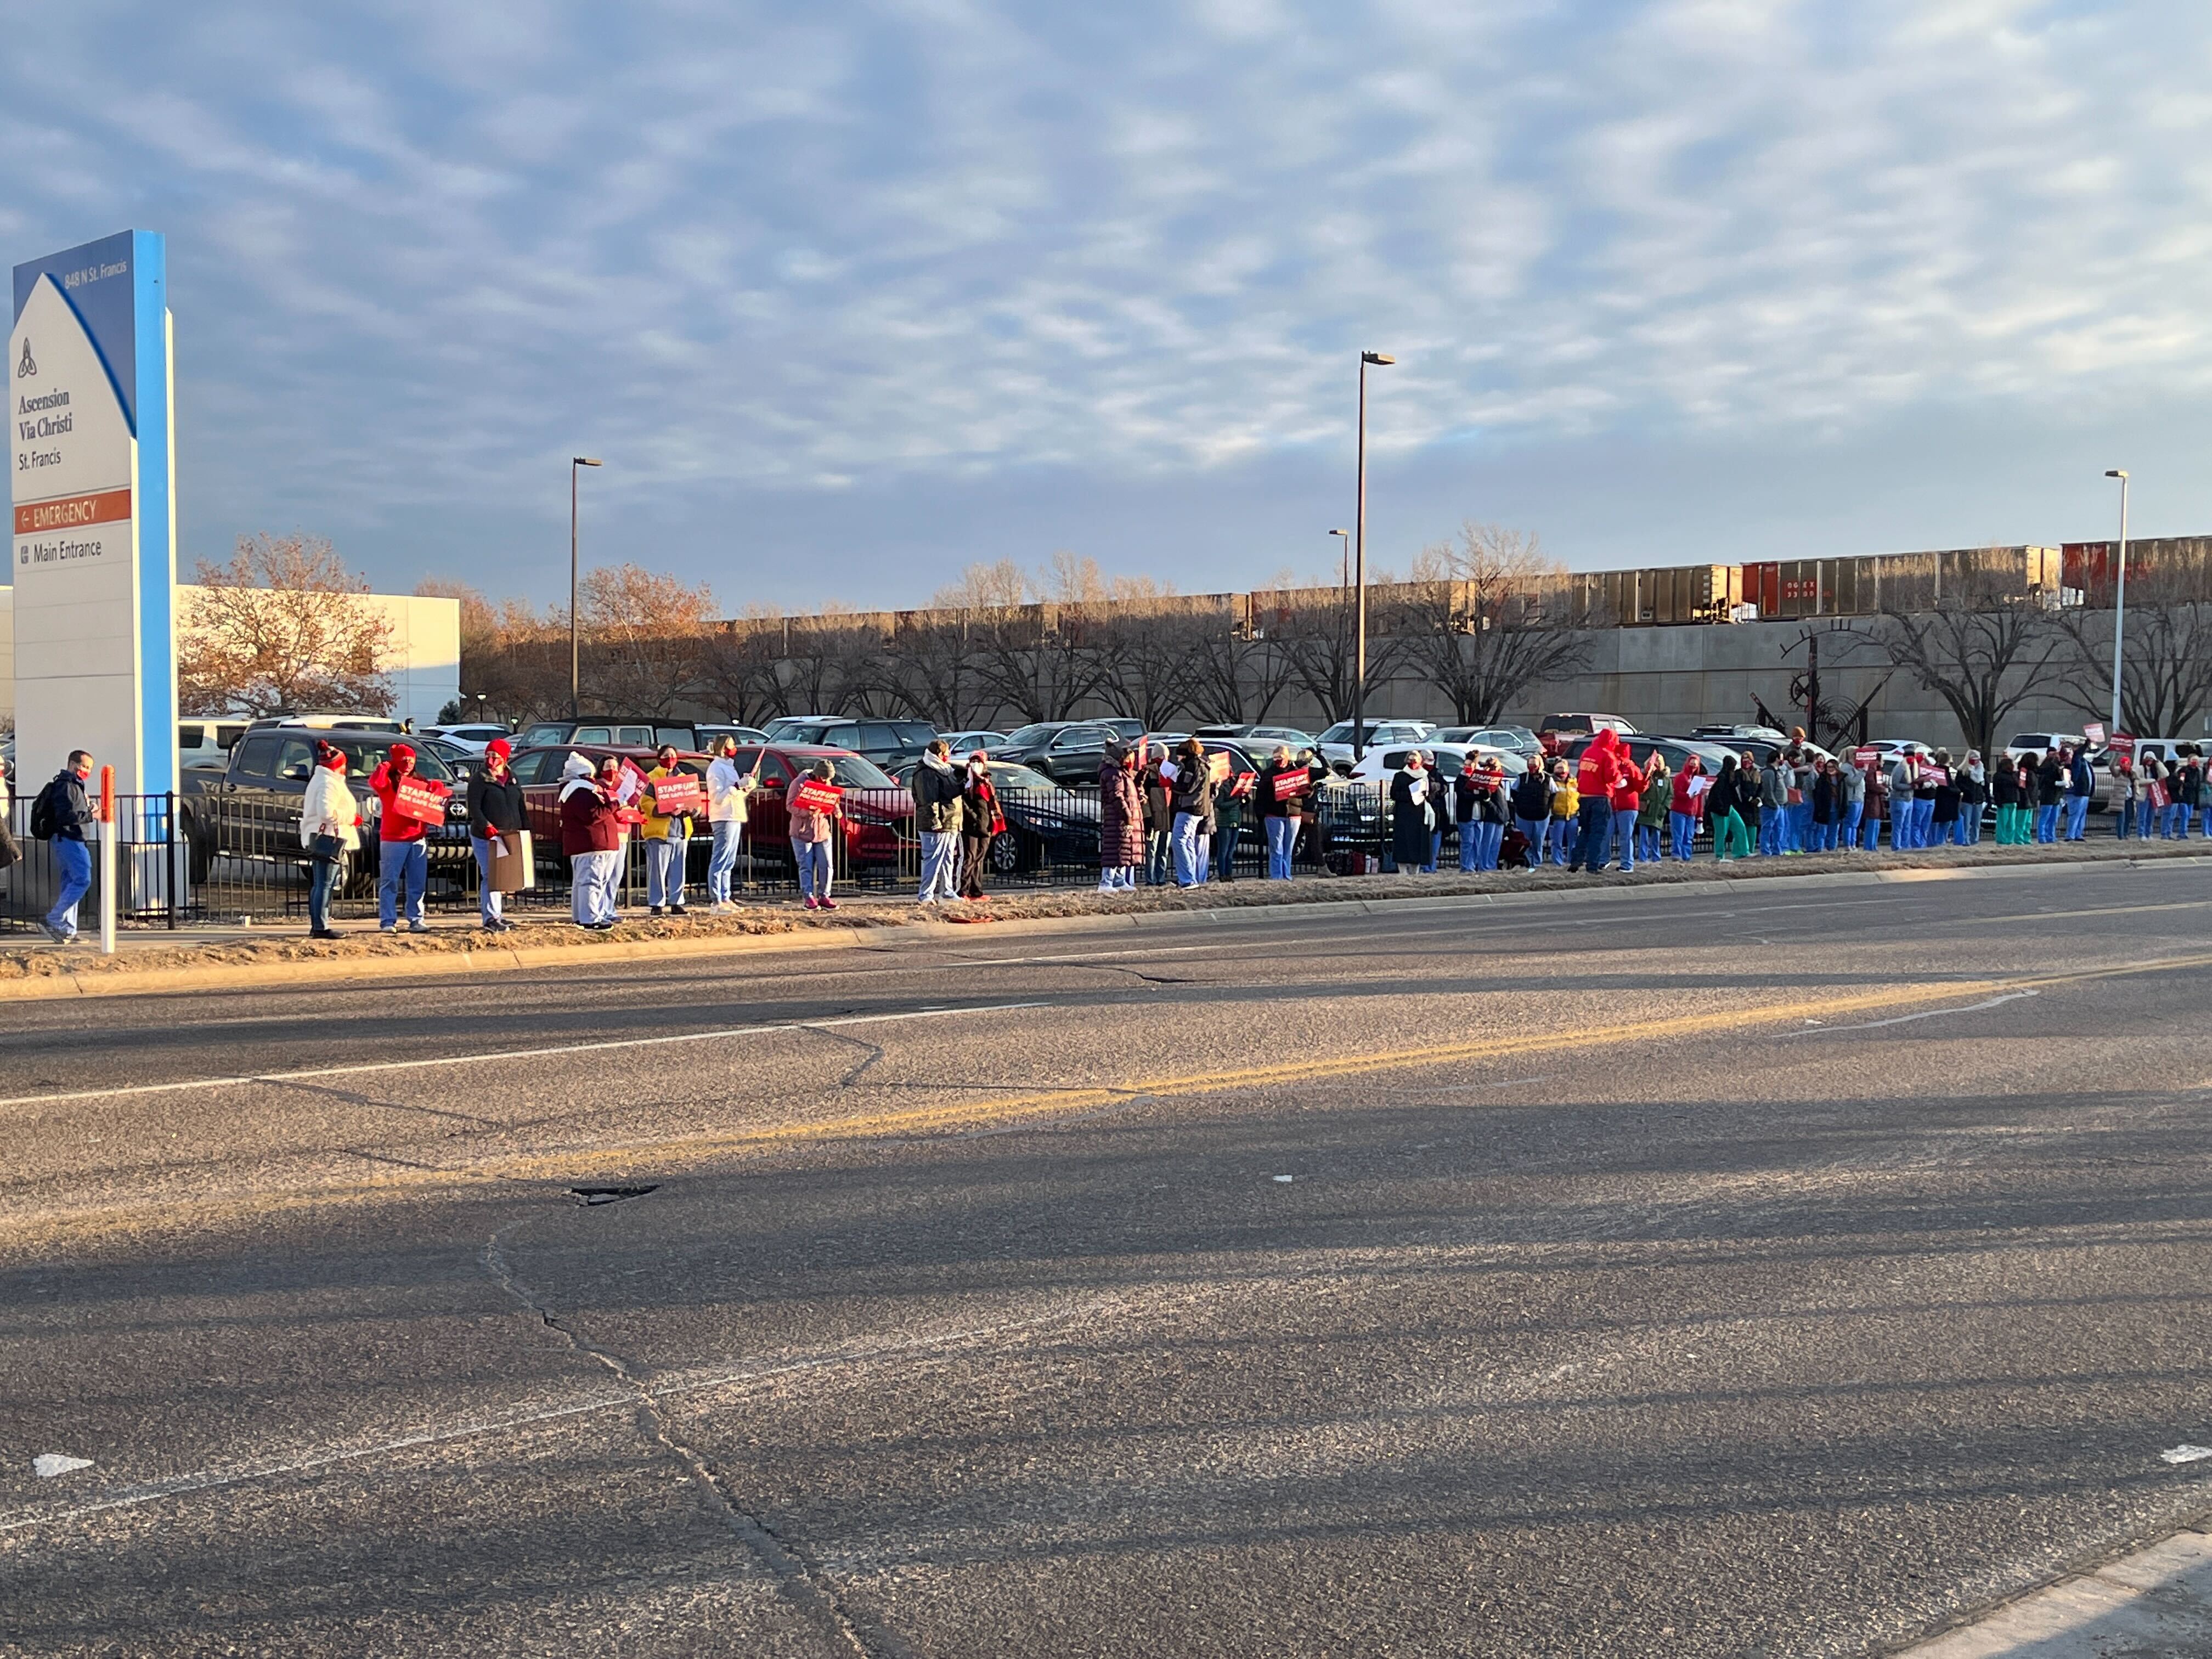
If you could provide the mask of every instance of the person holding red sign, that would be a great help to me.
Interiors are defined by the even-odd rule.
[[[1137,769],[1137,750],[1118,744],[1107,750],[1105,763],[1098,768],[1098,890],[1103,893],[1127,893],[1137,886],[1137,866],[1145,861],[1145,788],[1143,775]]]
[[[1233,880],[1233,861],[1240,840],[1244,806],[1256,786],[1256,773],[1242,771],[1224,779],[1228,756],[1218,752],[1212,758],[1222,764],[1217,767],[1216,829],[1212,855],[1215,879],[1224,882]]]
[[[379,899],[380,933],[394,933],[401,908],[405,908],[410,933],[426,933],[430,931],[423,916],[428,865],[424,839],[429,826],[415,811],[424,780],[416,778],[416,750],[405,742],[394,742],[386,760],[379,763],[370,775],[369,787],[379,802]],[[400,799],[404,790],[410,799],[405,806]]]
[[[697,775],[678,766],[679,750],[672,744],[662,744],[657,750],[655,765],[645,774],[640,833],[647,857],[649,915],[686,915],[685,893],[688,868],[688,848],[702,791]]]
[[[2057,842],[2066,788],[2067,769],[2059,750],[2047,750],[2034,765],[2035,796],[2034,839],[2039,844],[2052,844]]]
[[[1296,761],[1288,744],[1278,744],[1260,770],[1255,787],[1267,851],[1267,879],[1291,879],[1293,854],[1304,805],[1315,785],[1311,769]]]
[[[794,780],[787,794],[787,815],[799,883],[805,909],[835,910],[837,906],[830,896],[833,863],[831,848],[839,813],[839,792],[833,784],[834,770],[830,759],[817,760],[810,770]]]

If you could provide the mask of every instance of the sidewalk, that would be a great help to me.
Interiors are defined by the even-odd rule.
[[[484,935],[472,914],[433,918],[428,934],[380,934],[371,921],[345,924],[345,938],[327,943],[307,939],[304,921],[118,930],[116,955],[101,956],[94,936],[65,948],[32,935],[0,935],[0,1001],[313,983],[886,944],[886,928],[921,939],[961,933],[979,924],[1048,927],[1199,917],[1259,921],[1275,911],[1310,914],[1315,906],[1340,904],[1391,910],[1449,901],[1477,903],[1645,893],[1656,897],[1689,888],[1778,879],[1819,879],[1821,884],[1940,879],[1947,877],[2212,862],[2212,842],[2103,841],[2049,846],[1798,856],[1642,866],[1632,874],[1571,875],[1562,870],[1300,878],[1285,884],[1253,880],[1103,896],[1087,887],[1015,890],[981,903],[920,907],[902,894],[842,897],[834,914],[806,913],[795,899],[749,900],[736,915],[652,918],[635,910],[611,933],[579,931],[556,909],[521,916],[513,933]]]

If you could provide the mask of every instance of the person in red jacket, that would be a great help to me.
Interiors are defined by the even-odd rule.
[[[1632,873],[1635,866],[1634,837],[1640,816],[1645,775],[1623,744],[1616,749],[1614,776],[1610,793],[1612,813],[1611,830],[1614,858],[1622,874]]]
[[[1594,736],[1578,760],[1577,774],[1577,793],[1579,798],[1578,835],[1575,851],[1566,865],[1570,872],[1587,867],[1593,874],[1604,866],[1613,821],[1611,799],[1620,759],[1618,735],[1609,728],[1601,728]]]
[[[1712,780],[1704,772],[1701,758],[1692,753],[1675,777],[1672,787],[1669,817],[1674,857],[1686,864],[1691,860],[1697,830],[1704,816]]]
[[[611,930],[618,920],[614,893],[621,874],[626,830],[618,794],[619,780],[610,782],[595,776],[589,759],[572,752],[565,762],[557,805],[562,848],[571,865],[572,916],[576,927],[594,931]]]
[[[386,760],[379,763],[368,777],[369,787],[379,801],[379,872],[380,932],[394,933],[404,895],[410,931],[419,934],[429,932],[423,916],[428,868],[425,839],[429,825],[422,821],[394,810],[401,782],[415,776],[417,752],[405,742],[394,742]]]

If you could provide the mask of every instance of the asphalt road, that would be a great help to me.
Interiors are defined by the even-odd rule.
[[[1783,882],[1560,904],[889,943],[883,950],[267,994],[0,1007],[0,1650],[9,1653],[1815,1656],[1873,1653],[2212,1510],[2212,1462],[2168,1466],[2160,1449],[2212,1439],[2212,1045],[2205,1036],[2212,872],[2191,867],[1850,888]],[[572,1187],[653,1190],[587,1206]],[[40,1455],[91,1460],[45,1479]]]

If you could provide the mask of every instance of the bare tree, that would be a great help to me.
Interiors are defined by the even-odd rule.
[[[931,620],[901,629],[890,641],[885,659],[903,710],[915,718],[933,720],[949,730],[978,728],[998,710],[999,701],[970,642],[965,617],[957,622]]]
[[[1323,712],[1326,725],[1351,716],[1357,659],[1356,612],[1351,594],[1345,590],[1307,588],[1273,595],[1263,616],[1255,611],[1255,624],[1277,648],[1291,679]],[[1366,682],[1370,690],[1389,682],[1406,660],[1411,640],[1401,629],[1404,621],[1399,603],[1387,592],[1370,592]]]
[[[1191,709],[1203,720],[1228,724],[1264,720],[1291,682],[1293,672],[1287,654],[1273,641],[1257,637],[1249,622],[1199,630],[1187,644]]]
[[[1590,630],[1570,626],[1566,594],[1552,579],[1565,575],[1566,567],[1542,554],[1536,535],[1468,520],[1455,542],[1431,545],[1417,558],[1405,605],[1418,623],[1411,631],[1407,654],[1421,673],[1451,701],[1459,723],[1489,725],[1531,686],[1576,674],[1587,667],[1595,649]]]
[[[2166,736],[2193,732],[2212,702],[2212,607],[2191,573],[2155,572],[2130,580],[2121,667],[2121,729],[2142,737]],[[2060,701],[2094,720],[2110,717],[2113,620],[2111,611],[2075,607],[2055,613],[2052,622],[2063,641],[2059,678],[2050,689]]]
[[[417,596],[453,599],[459,605],[461,701],[465,707],[482,696],[483,712],[508,721],[524,720],[566,710],[568,696],[568,659],[565,622],[558,628],[526,600],[511,598],[495,603],[469,584],[431,578],[416,585]]]
[[[187,713],[265,714],[315,706],[387,715],[397,702],[384,667],[392,647],[392,623],[362,598],[369,591],[325,539],[297,533],[283,537],[241,537],[233,560],[222,564],[198,561],[193,593],[179,631],[178,677],[180,707]]]
[[[586,573],[579,589],[579,605],[583,647],[580,679],[582,698],[604,712],[659,717],[672,715],[705,689],[708,636],[715,607],[710,588],[627,562],[619,566],[598,568]]]
[[[776,668],[782,657],[783,628],[781,620],[754,617],[720,626],[710,634],[705,652],[701,699],[738,724],[757,726],[785,711],[782,684]]]
[[[1966,569],[1945,568],[1943,598],[1930,610],[1892,609],[1887,594],[1875,641],[1895,666],[1910,673],[1923,689],[1936,693],[1953,711],[1966,742],[1988,754],[2006,717],[2023,702],[2050,689],[2051,672],[2064,639],[2038,599],[2025,593],[2007,566],[2012,552],[1993,548],[1965,561]]]
[[[1190,658],[1193,648],[1209,627],[1225,626],[1225,621],[1176,612],[1131,615],[1111,611],[1088,625],[1105,673],[1105,694],[1118,713],[1142,720],[1148,730],[1170,731],[1188,705],[1193,688]]]

